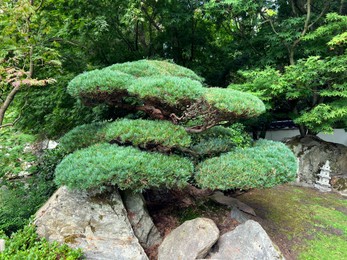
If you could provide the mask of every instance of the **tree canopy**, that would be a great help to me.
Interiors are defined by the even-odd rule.
[[[109,185],[115,185],[121,189],[140,191],[144,189],[180,187],[187,185],[189,181],[201,187],[216,189],[247,188],[272,186],[292,179],[296,171],[296,158],[284,144],[274,144],[270,142],[263,142],[244,149],[236,150],[237,144],[225,146],[225,142],[232,143],[231,134],[225,133],[229,129],[221,126],[216,138],[213,131],[207,132],[204,139],[213,140],[215,154],[209,150],[211,159],[200,161],[207,154],[197,148],[202,141],[194,136],[220,125],[231,124],[240,119],[256,117],[265,111],[264,103],[255,96],[235,90],[216,88],[208,88],[202,85],[203,80],[190,70],[166,61],[142,60],[123,64],[116,64],[100,70],[93,70],[77,76],[69,83],[68,92],[81,99],[87,105],[95,105],[103,102],[116,109],[125,110],[136,119],[118,119],[114,121],[80,126],[67,133],[60,141],[62,149],[70,153],[57,167],[55,172],[57,184],[82,189],[103,189]]]

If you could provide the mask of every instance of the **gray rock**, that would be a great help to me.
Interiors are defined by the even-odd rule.
[[[225,196],[223,192],[219,191],[216,191],[209,197],[216,202],[226,206],[234,208],[235,207],[240,210],[246,213],[251,215],[256,216],[256,214],[254,210],[249,206],[235,198],[227,196]]]
[[[250,218],[236,207],[233,207],[233,208],[230,214],[231,218],[235,219],[237,221],[240,223],[244,223],[248,220],[250,219]]]
[[[162,240],[160,234],[158,230],[154,224],[146,208],[146,205],[144,200],[142,194],[138,194],[132,193],[127,191],[122,194],[123,200],[128,213],[128,217],[133,229],[136,236],[139,240],[140,243],[145,249],[157,244],[160,244]]]
[[[334,190],[341,194],[341,195],[346,196],[347,196],[347,174],[343,175],[341,175],[333,176],[331,180],[331,184]]]
[[[210,249],[218,239],[219,235],[219,231],[216,225],[212,220],[205,218],[196,218],[196,219],[184,222],[182,225],[175,229],[165,238],[163,242],[160,246],[158,252],[158,260],[188,260],[201,258],[205,257]]]
[[[229,232],[225,234],[220,237],[216,246],[216,252],[211,253],[209,257],[212,259],[235,260],[247,260],[251,259],[262,260],[266,260],[285,259],[280,252],[273,243],[259,223],[252,220],[248,220],[248,221],[241,225],[237,226],[234,230]]]
[[[316,181],[321,168],[325,163],[328,159],[330,161],[331,171],[332,169],[331,176],[347,174],[347,148],[346,146],[334,143],[326,142],[315,136],[307,136],[303,138],[296,137],[286,141],[286,145],[291,149],[299,160],[298,178],[297,180],[298,184],[313,186]]]
[[[134,234],[130,224],[122,201],[117,191],[114,191],[106,194],[92,195],[84,191],[70,191],[65,187],[61,187],[52,196],[40,210],[36,214],[35,223],[37,227],[37,232],[40,236],[52,241],[64,242],[74,248],[81,248],[87,259],[118,259],[140,259],[148,259],[143,249]]]

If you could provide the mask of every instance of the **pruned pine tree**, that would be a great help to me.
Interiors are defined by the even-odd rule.
[[[256,117],[266,110],[262,101],[253,95],[234,90],[217,88],[208,88],[203,85],[203,79],[190,70],[166,61],[141,60],[109,66],[103,69],[86,72],[75,77],[68,86],[69,93],[82,101],[85,105],[90,106],[105,103],[117,110],[122,110],[126,118],[118,118],[111,122],[102,122],[79,126],[68,133],[60,140],[60,147],[70,154],[56,167],[56,184],[79,189],[94,189],[101,190],[110,185],[123,189],[140,190],[164,187],[168,188],[183,187],[189,183],[205,188],[218,189],[247,189],[257,187],[269,187],[292,180],[296,172],[296,158],[284,144],[267,141],[261,141],[253,144],[245,133],[240,132],[240,125],[235,123],[242,118]]]

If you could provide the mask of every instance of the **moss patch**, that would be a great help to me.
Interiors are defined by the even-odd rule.
[[[345,252],[347,245],[347,200],[341,196],[331,193],[321,193],[313,189],[283,185],[275,188],[263,190],[253,190],[239,197],[239,199],[255,209],[256,213],[262,219],[257,219],[262,225],[288,258],[309,259],[347,259]]]

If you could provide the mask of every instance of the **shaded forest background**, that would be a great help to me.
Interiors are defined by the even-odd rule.
[[[265,129],[272,120],[293,119],[298,124],[302,135],[324,131],[331,131],[333,127],[345,127],[347,114],[346,63],[347,21],[346,17],[347,5],[344,0],[329,1],[295,0],[286,1],[216,0],[206,1],[184,0],[129,0],[98,1],[60,0],[22,0],[16,1],[4,0],[0,7],[0,38],[1,42],[0,55],[1,94],[0,125],[5,126],[14,124],[25,132],[55,139],[74,126],[108,117],[110,118],[123,111],[112,111],[102,105],[94,108],[86,108],[66,93],[66,85],[73,77],[82,72],[123,62],[141,59],[166,59],[191,69],[203,77],[207,86],[229,87],[255,93],[267,104],[268,112],[254,122],[246,122],[254,130]]]

